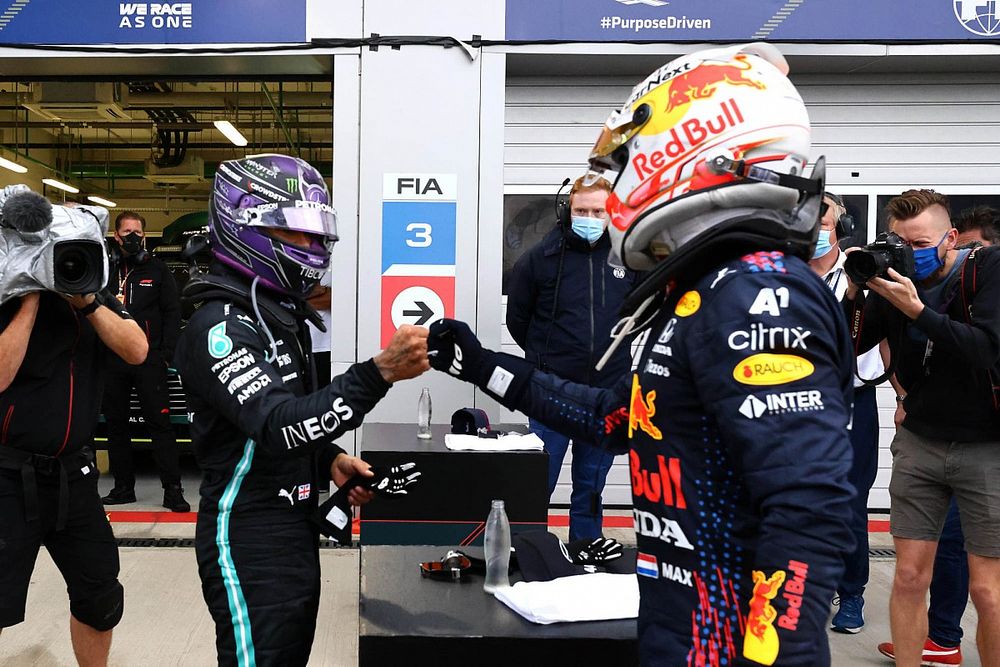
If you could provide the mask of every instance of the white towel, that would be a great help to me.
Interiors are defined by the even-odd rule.
[[[445,434],[445,444],[448,449],[459,451],[512,451],[523,450],[542,451],[544,443],[535,433],[524,434],[514,433],[509,433],[495,438],[482,438],[473,435],[451,434]]]
[[[494,596],[527,620],[539,624],[563,622],[609,620],[637,618],[639,606],[639,592],[636,574],[595,573],[557,578],[551,581],[519,582],[510,587],[497,590]]]

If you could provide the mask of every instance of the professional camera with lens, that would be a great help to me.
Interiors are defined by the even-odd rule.
[[[103,238],[108,228],[108,212],[105,208],[89,206],[54,206],[45,198],[22,185],[5,187],[0,192],[0,297],[0,304],[29,292],[47,290],[67,294],[85,294],[99,292],[107,283],[109,267]]]
[[[892,268],[905,277],[912,278],[914,271],[913,251],[899,236],[893,233],[883,233],[878,236],[874,242],[848,254],[844,264],[844,270],[853,283],[857,285],[863,285],[875,277],[888,278],[888,269]]]

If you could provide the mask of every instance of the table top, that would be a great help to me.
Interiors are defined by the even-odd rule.
[[[530,454],[541,454],[541,451],[485,452],[451,451],[445,445],[445,435],[451,432],[450,424],[432,424],[431,429],[433,437],[429,439],[421,439],[417,437],[417,426],[413,424],[365,423],[361,431],[361,448],[362,452],[383,451],[396,451],[438,453],[471,454],[471,455],[484,454],[495,455],[499,453]],[[523,424],[492,425],[497,430],[527,433],[527,426]]]
[[[441,581],[420,577],[419,562],[441,559],[449,549],[442,546],[362,546],[361,552],[360,636],[414,636],[448,638],[490,637],[538,639],[571,639],[580,638],[634,641],[636,637],[636,620],[625,620],[538,625],[528,622],[482,589],[483,576],[473,575],[458,582]],[[461,549],[470,555],[482,557],[482,549],[470,547]]]

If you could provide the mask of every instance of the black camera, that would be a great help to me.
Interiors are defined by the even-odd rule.
[[[844,270],[853,283],[857,285],[863,285],[875,277],[888,278],[888,269],[892,268],[905,277],[912,278],[914,273],[913,251],[899,236],[893,233],[883,233],[878,236],[874,242],[862,248],[847,255],[844,265]]]

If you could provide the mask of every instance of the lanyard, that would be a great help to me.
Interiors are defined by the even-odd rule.
[[[120,278],[119,283],[118,299],[122,304],[127,306],[126,289],[129,276],[134,269],[128,269],[122,277]]]

